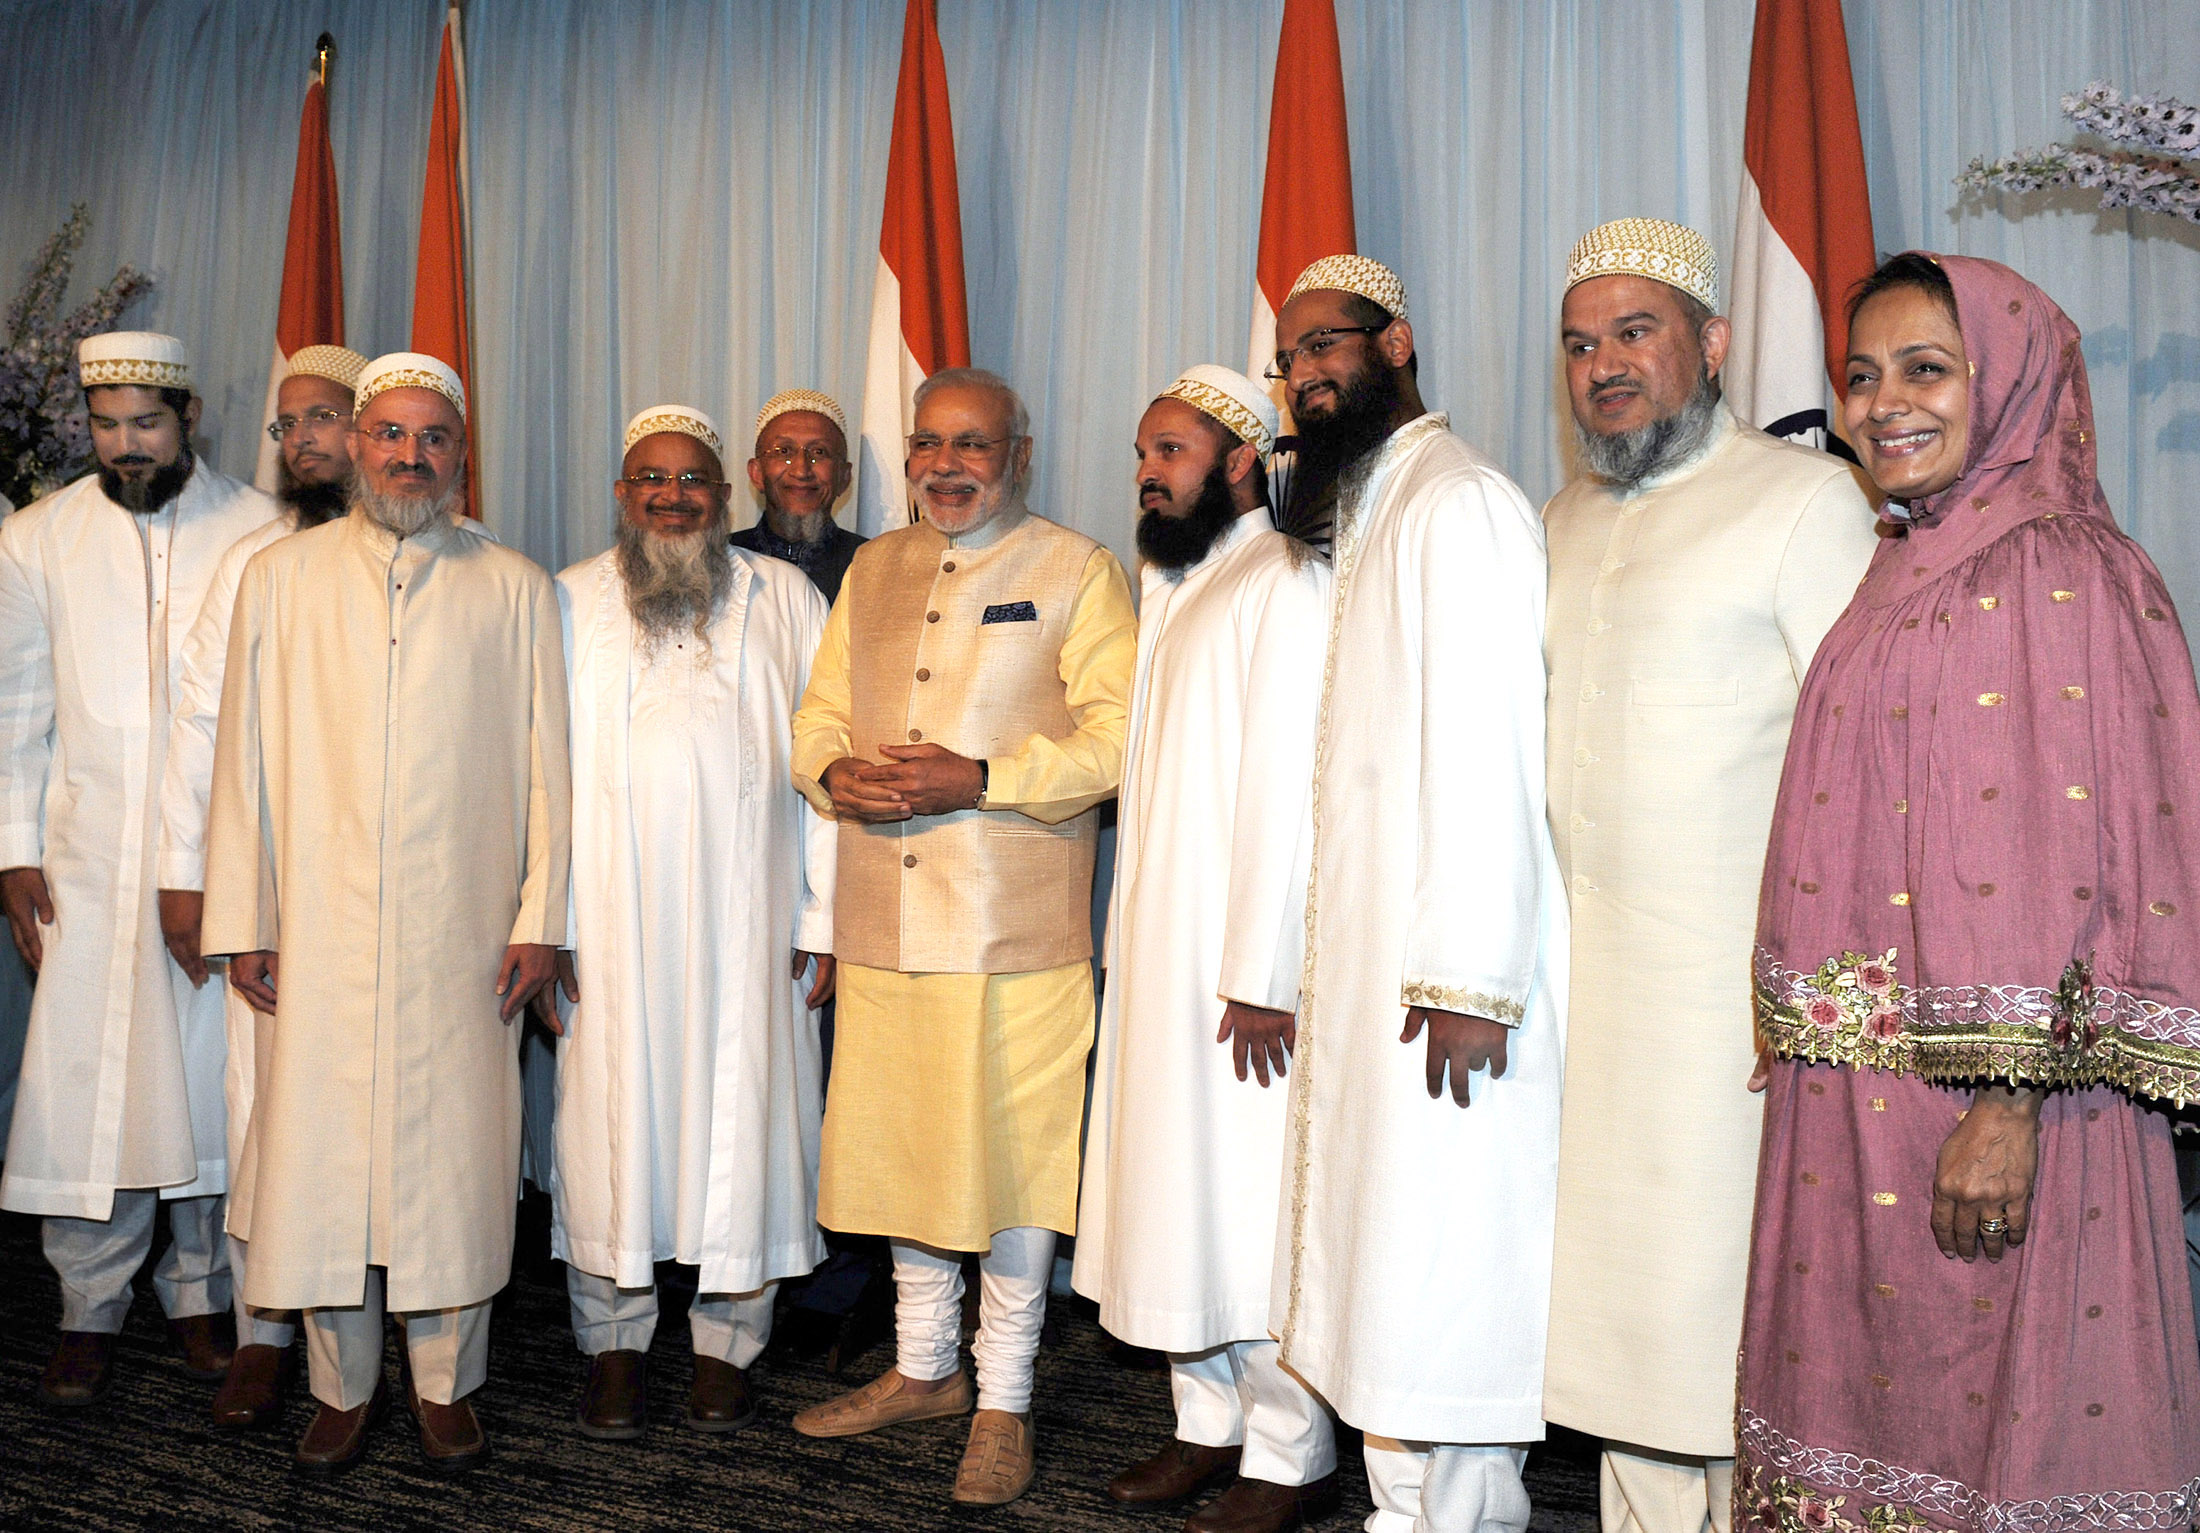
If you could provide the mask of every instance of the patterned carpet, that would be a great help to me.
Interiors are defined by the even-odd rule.
[[[678,1423],[688,1377],[684,1324],[664,1323],[653,1356],[653,1431],[638,1443],[592,1443],[570,1427],[582,1370],[567,1327],[561,1268],[547,1260],[538,1211],[530,1210],[515,1278],[498,1302],[489,1382],[476,1398],[495,1457],[466,1480],[448,1483],[422,1467],[409,1417],[395,1411],[372,1443],[366,1464],[332,1485],[308,1484],[290,1471],[289,1454],[311,1411],[301,1389],[281,1430],[242,1437],[214,1432],[203,1414],[212,1387],[187,1380],[173,1359],[146,1276],[120,1345],[114,1393],[93,1411],[65,1417],[37,1407],[35,1383],[57,1335],[58,1296],[31,1218],[0,1214],[0,1529],[104,1530],[307,1529],[368,1533],[417,1528],[649,1533],[656,1531],[969,1528],[1169,1531],[1178,1518],[1117,1509],[1100,1490],[1107,1475],[1163,1443],[1170,1429],[1166,1377],[1113,1346],[1082,1301],[1054,1301],[1036,1389],[1039,1477],[1021,1501],[990,1513],[956,1513],[946,1500],[967,1427],[961,1422],[927,1422],[857,1439],[814,1443],[788,1430],[791,1414],[886,1366],[891,1350],[876,1347],[841,1381],[793,1346],[776,1346],[753,1371],[763,1419],[733,1437],[697,1435]],[[1595,1528],[1596,1471],[1588,1442],[1564,1435],[1534,1453],[1527,1473],[1538,1533],[1588,1533]],[[1324,1529],[1355,1529],[1370,1505],[1354,1442],[1344,1454],[1345,1507]]]

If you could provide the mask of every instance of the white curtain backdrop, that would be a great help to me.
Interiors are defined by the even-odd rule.
[[[467,0],[479,440],[475,452],[493,528],[552,568],[605,546],[619,425],[640,405],[678,399],[712,411],[738,442],[762,397],[798,383],[858,401],[903,0]],[[1129,441],[1144,400],[1186,362],[1243,357],[1279,0],[941,0],[962,193],[975,358],[1021,385],[1037,421],[1037,508],[1130,553]],[[1540,499],[1563,480],[1566,433],[1554,333],[1560,261],[1577,234],[1603,218],[1645,212],[1695,223],[1723,249],[1732,234],[1752,0],[1339,0],[1361,248],[1397,266],[1411,292],[1426,395]],[[315,34],[336,34],[332,132],[343,199],[349,339],[368,352],[406,344],[422,159],[442,5],[436,0],[0,0],[0,289],[11,290],[72,199],[94,213],[77,291],[127,258],[155,271],[162,286],[134,320],[183,335],[197,352],[214,459],[246,475],[272,329],[301,92]],[[1850,0],[1848,17],[1879,241],[2006,258],[2057,296],[2087,333],[2108,495],[2200,620],[2200,542],[2188,487],[2200,461],[2200,231],[2165,219],[2101,216],[2080,196],[1962,205],[1951,180],[1969,158],[2061,136],[2058,96],[2096,77],[2200,101],[2200,7],[2183,0]]]

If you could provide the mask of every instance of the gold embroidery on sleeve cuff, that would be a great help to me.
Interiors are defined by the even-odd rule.
[[[1402,1003],[1409,1007],[1424,1007],[1485,1017],[1508,1026],[1518,1027],[1524,1020],[1524,1005],[1520,1002],[1483,992],[1411,981],[1402,988]]]

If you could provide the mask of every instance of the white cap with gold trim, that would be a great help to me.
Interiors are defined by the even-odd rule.
[[[1339,290],[1353,293],[1379,306],[1397,320],[1408,320],[1406,294],[1401,278],[1384,264],[1370,257],[1354,254],[1339,254],[1316,260],[1302,271],[1287,294],[1286,301],[1310,290]]]
[[[118,331],[87,336],[78,343],[79,385],[86,389],[102,386],[132,386],[191,389],[192,381],[188,355],[180,339],[158,332]]]
[[[364,355],[341,345],[319,344],[303,347],[288,357],[286,377],[312,376],[326,379],[348,389],[355,389],[368,360]]]
[[[1566,290],[1585,280],[1612,275],[1633,275],[1663,283],[1687,294],[1716,312],[1718,306],[1718,264],[1714,249],[1708,240],[1693,229],[1661,219],[1630,217],[1607,222],[1590,231],[1576,243],[1566,262]]]
[[[1212,417],[1244,442],[1253,445],[1263,459],[1273,451],[1279,428],[1278,409],[1269,394],[1240,372],[1215,364],[1197,364],[1187,369],[1156,397],[1177,399]]]
[[[632,417],[625,428],[622,451],[631,451],[638,442],[651,435],[668,432],[685,434],[701,442],[715,454],[723,454],[723,444],[714,422],[706,415],[692,407],[676,404],[662,404],[646,408]]]
[[[452,403],[463,421],[467,414],[465,391],[457,372],[446,363],[430,355],[413,352],[397,352],[383,355],[366,364],[355,386],[356,409],[363,412],[371,401],[380,394],[397,388],[425,388],[440,394]]]
[[[847,423],[841,408],[831,396],[816,390],[797,388],[781,391],[766,402],[757,416],[754,431],[760,436],[768,424],[780,415],[800,411],[819,413],[829,419],[846,435]]]

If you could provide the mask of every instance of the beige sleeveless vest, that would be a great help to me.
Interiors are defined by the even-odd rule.
[[[959,548],[927,523],[878,536],[857,552],[841,596],[850,611],[851,749],[856,757],[878,761],[880,744],[929,741],[972,759],[1014,754],[1033,734],[1061,738],[1075,731],[1059,666],[1080,579],[1097,543],[1050,521],[1031,515],[987,548]],[[900,972],[1014,973],[1057,967],[1091,957],[1090,901],[1097,833],[1097,808],[1050,827],[1014,811],[969,810],[884,825],[840,824],[834,948],[841,961]]]

